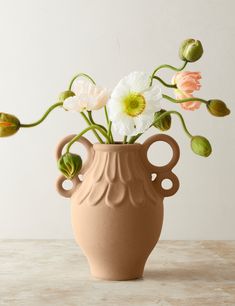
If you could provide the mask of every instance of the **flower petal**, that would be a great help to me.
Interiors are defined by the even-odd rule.
[[[150,126],[153,122],[154,118],[154,113],[151,113],[147,114],[141,114],[141,115],[134,118],[135,127],[135,131],[134,135],[145,132]]]
[[[133,118],[131,117],[125,116],[127,115],[120,114],[119,117],[116,118],[116,120],[112,121],[112,126],[116,132],[120,135],[125,136],[125,135],[130,136],[135,135],[135,124]]]
[[[63,106],[66,110],[76,112],[81,112],[82,110],[83,109],[81,104],[77,96],[73,96],[68,98],[64,101]]]
[[[149,78],[148,74],[144,73],[146,72],[140,72],[136,71],[134,72],[133,72],[126,77],[126,81],[129,86],[131,92],[141,92],[147,89],[149,86],[150,81]]]
[[[65,109],[75,111],[81,111],[85,109],[90,111],[93,110],[97,110],[105,106],[110,96],[110,91],[105,88],[103,88],[94,84],[89,80],[79,79],[74,82],[74,86],[73,92],[74,90],[75,94],[72,101],[70,98],[65,100],[64,107]]]

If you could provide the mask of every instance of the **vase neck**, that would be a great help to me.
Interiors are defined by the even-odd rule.
[[[93,145],[93,148],[95,152],[101,151],[106,152],[130,152],[137,151],[141,149],[142,145],[138,143],[132,144],[124,144],[120,143],[112,144],[99,144],[97,143]]]

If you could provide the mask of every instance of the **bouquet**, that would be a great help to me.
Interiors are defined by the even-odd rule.
[[[203,53],[203,47],[199,40],[191,39],[187,39],[180,44],[179,52],[179,56],[182,61],[182,65],[178,68],[168,64],[160,65],[150,74],[143,72],[136,71],[129,74],[119,81],[112,91],[97,85],[95,81],[90,75],[83,73],[79,73],[72,78],[67,89],[60,94],[56,103],[52,105],[38,121],[27,124],[21,122],[16,116],[5,113],[0,113],[0,137],[4,137],[13,135],[20,129],[35,127],[43,122],[54,109],[59,108],[65,111],[70,111],[79,113],[87,123],[87,127],[71,140],[67,145],[65,154],[62,155],[58,162],[58,167],[66,178],[71,179],[79,172],[82,166],[82,160],[80,156],[70,152],[71,146],[83,135],[89,131],[92,131],[96,137],[98,142],[102,144],[115,144],[120,142],[115,139],[113,135],[118,135],[122,137],[121,143],[128,145],[134,144],[148,129],[157,129],[161,131],[166,131],[170,129],[172,121],[172,116],[176,116],[180,120],[183,129],[190,141],[192,151],[201,156],[207,157],[211,154],[212,150],[210,142],[204,136],[192,134],[187,127],[182,114],[178,111],[167,109],[164,99],[169,102],[178,104],[185,110],[194,111],[204,106],[211,116],[222,117],[229,115],[230,111],[224,102],[218,99],[205,99],[194,96],[194,92],[199,90],[201,86],[200,82],[201,76],[200,72],[189,71],[185,71],[186,66],[200,59]],[[161,69],[169,69],[175,72],[170,83],[162,79],[158,74]],[[94,112],[101,109],[104,109],[105,124],[101,124],[95,121],[93,117]],[[167,95],[160,86],[173,89],[174,97]]]

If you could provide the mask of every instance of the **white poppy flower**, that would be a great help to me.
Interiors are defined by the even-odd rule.
[[[161,109],[160,104],[160,99],[162,98],[161,89],[154,84],[149,87],[150,81],[148,74],[141,72],[132,72],[132,73],[120,80],[116,87],[114,89],[111,95],[111,99],[108,102],[108,107],[110,119],[113,123],[113,127],[120,135],[133,136],[144,132],[153,122],[155,113]]]
[[[67,110],[78,112],[80,112],[86,110],[90,111],[95,110],[97,110],[105,106],[108,100],[110,95],[108,90],[105,88],[100,87],[95,85],[89,81],[87,80],[79,80],[73,90],[75,94],[75,96],[70,97],[65,100],[63,104],[63,107]]]

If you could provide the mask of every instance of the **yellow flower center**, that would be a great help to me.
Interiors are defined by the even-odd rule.
[[[139,115],[144,111],[146,104],[145,98],[140,94],[138,93],[130,93],[129,95],[125,97],[123,101],[124,111],[126,114],[132,117],[135,117]]]

